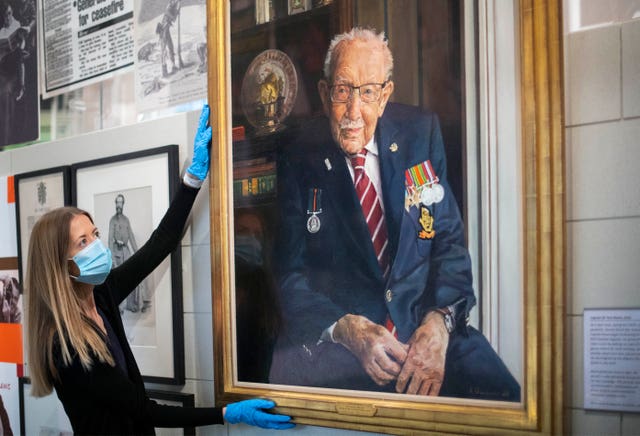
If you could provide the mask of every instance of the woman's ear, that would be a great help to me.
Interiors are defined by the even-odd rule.
[[[68,261],[67,259],[67,265],[68,273],[73,276],[77,277],[80,273],[80,271],[77,265],[73,260],[69,259]]]

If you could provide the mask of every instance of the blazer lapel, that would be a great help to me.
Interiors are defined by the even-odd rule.
[[[370,239],[369,231],[365,221],[360,204],[355,191],[343,153],[335,145],[313,158],[312,165],[319,179],[324,181],[326,192],[323,196],[323,203],[329,205],[335,212],[345,230],[343,234],[348,235],[347,241],[363,259],[367,259],[367,263],[376,275],[382,276]],[[331,168],[327,169],[327,159]]]
[[[397,252],[401,222],[403,215],[405,191],[404,184],[404,174],[406,162],[404,144],[400,141],[397,128],[383,116],[379,120],[377,131],[377,140],[380,159],[381,179],[385,212],[385,220],[388,232],[391,266]]]

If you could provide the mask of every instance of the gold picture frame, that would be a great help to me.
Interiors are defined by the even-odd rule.
[[[277,402],[278,412],[292,415],[296,423],[302,424],[397,434],[435,433],[480,434],[563,434],[563,388],[565,256],[564,167],[563,132],[561,0],[519,0],[517,25],[520,50],[519,73],[522,173],[521,201],[523,221],[520,239],[523,249],[524,355],[523,400],[517,405],[478,401],[423,402],[381,399],[372,395],[344,396],[293,388],[285,390],[237,383],[234,379],[233,309],[234,305],[232,260],[233,210],[232,176],[230,172],[232,134],[230,113],[231,89],[229,0],[209,0],[207,5],[209,77],[208,82],[209,102],[212,108],[213,143],[211,163],[210,198],[211,274],[213,299],[213,323],[216,403],[220,405],[250,397],[267,397]],[[334,0],[334,5],[350,23],[351,1]]]

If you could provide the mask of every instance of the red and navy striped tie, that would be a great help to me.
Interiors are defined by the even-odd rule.
[[[384,277],[388,275],[389,269],[388,236],[382,206],[378,195],[372,182],[364,170],[367,149],[363,149],[361,152],[351,157],[351,162],[354,172],[354,184],[369,231],[371,239],[378,262]],[[388,316],[385,325],[388,330],[395,333],[393,323]]]

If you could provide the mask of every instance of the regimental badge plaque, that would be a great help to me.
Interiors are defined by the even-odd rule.
[[[295,68],[291,60],[284,52],[272,48],[261,53],[251,62],[243,79],[240,99],[244,113],[248,120],[256,129],[256,135],[265,135],[275,132],[284,128],[283,121],[290,113],[296,99],[298,84]]]

